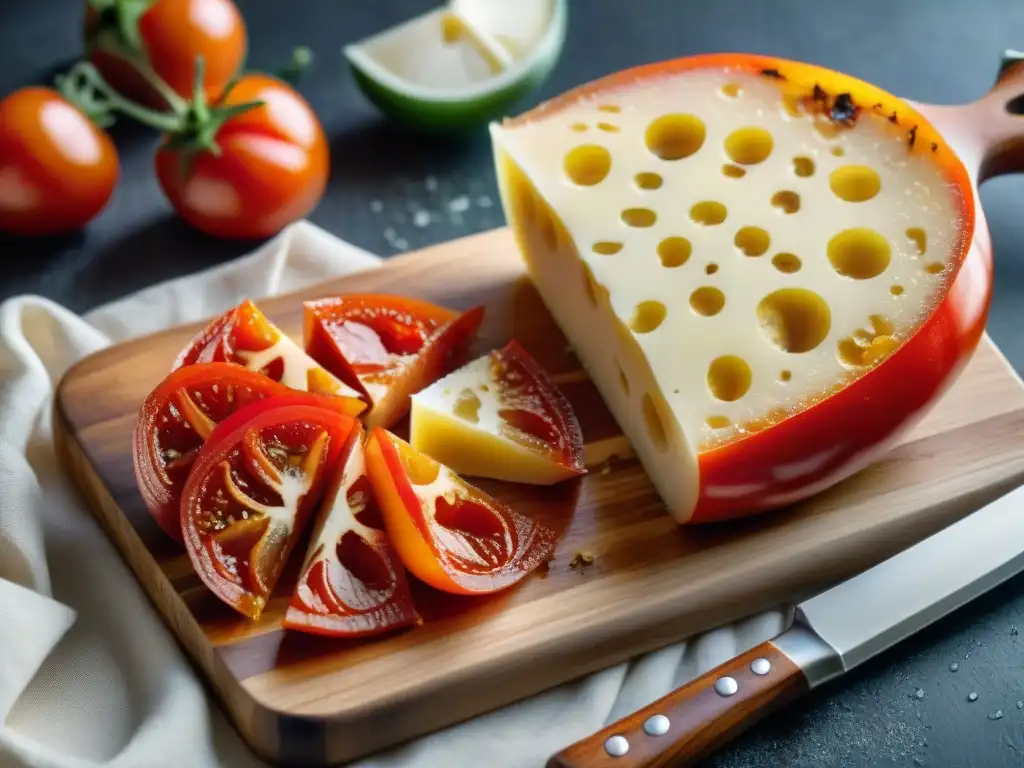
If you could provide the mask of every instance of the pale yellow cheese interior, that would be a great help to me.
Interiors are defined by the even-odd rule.
[[[536,287],[590,374],[671,511],[681,522],[689,518],[698,493],[697,453],[802,408],[848,382],[889,354],[922,322],[943,292],[959,223],[956,195],[926,153],[908,153],[905,131],[895,132],[883,117],[865,115],[848,129],[787,109],[774,82],[753,72],[697,71],[631,85],[553,113],[533,123],[491,126],[503,203]]]

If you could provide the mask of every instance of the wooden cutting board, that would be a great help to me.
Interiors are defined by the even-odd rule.
[[[486,317],[475,352],[482,353],[515,337],[552,372],[577,410],[588,446],[589,474],[580,481],[542,490],[482,482],[481,486],[559,529],[562,538],[550,568],[494,599],[451,598],[417,587],[416,600],[427,621],[421,628],[373,641],[329,641],[282,630],[278,625],[296,574],[287,572],[262,620],[250,623],[214,598],[193,573],[187,555],[152,523],[135,486],[130,451],[132,430],[138,408],[198,326],[176,328],[102,351],[75,365],[60,385],[55,404],[57,445],[72,477],[173,632],[213,687],[242,735],[263,758],[289,764],[342,762],[453,723],[717,625],[794,600],[866,568],[957,519],[1020,482],[1024,474],[1024,385],[987,337],[961,379],[929,415],[887,458],[808,503],[757,519],[713,527],[680,529],[671,521],[638,463],[625,457],[629,448],[524,274],[512,238],[504,228],[391,260],[384,267],[258,304],[294,338],[301,338],[301,300],[350,291],[383,291],[423,298],[456,308],[485,303]],[[595,556],[592,566],[571,569],[569,562],[582,550]]]

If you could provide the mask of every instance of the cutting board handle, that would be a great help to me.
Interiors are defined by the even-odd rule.
[[[976,176],[979,183],[995,176],[1024,171],[1024,52],[1007,50],[1003,53],[996,81],[989,91],[972,103],[953,106],[926,106],[927,115],[933,119],[965,163]]]

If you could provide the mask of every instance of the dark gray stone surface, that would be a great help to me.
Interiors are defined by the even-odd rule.
[[[737,0],[709,3],[662,0],[572,0],[569,37],[560,64],[539,98],[623,67],[705,51],[746,50],[809,60],[860,76],[898,94],[921,101],[951,103],[973,99],[991,85],[1002,49],[1024,45],[1024,6],[1017,0],[861,0],[855,3]],[[858,768],[862,766],[1024,766],[1024,686],[1024,644],[1015,627],[1024,627],[1024,577],[1014,580],[754,729],[710,762],[716,768],[767,766]],[[311,218],[321,226],[369,250],[387,255],[501,225],[487,135],[456,144],[423,141],[392,129],[362,99],[342,62],[341,46],[433,6],[432,0],[288,0],[241,0],[251,33],[251,66],[270,69],[287,59],[293,44],[309,44],[318,55],[315,66],[301,86],[332,138],[332,179],[328,193]],[[108,210],[82,234],[57,240],[26,241],[0,237],[0,298],[26,292],[42,294],[80,311],[164,279],[223,262],[249,250],[254,244],[218,242],[194,232],[176,220],[161,195],[151,170],[156,136],[127,124],[114,131],[123,162],[123,179]],[[79,0],[0,0],[0,94],[46,77],[79,55],[81,11]],[[1006,177],[987,184],[982,194],[995,244],[997,287],[989,331],[1019,369],[1024,363],[1024,339],[1018,332],[1024,304],[1024,180]],[[433,213],[429,226],[415,226],[416,209]],[[451,202],[465,196],[469,204],[465,212],[453,212]]]

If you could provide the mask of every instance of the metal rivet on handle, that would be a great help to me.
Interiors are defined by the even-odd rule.
[[[738,690],[738,684],[734,678],[726,676],[718,679],[715,684],[715,691],[722,696],[733,696]]]
[[[751,663],[750,668],[754,674],[762,676],[768,674],[771,668],[771,665],[768,659],[761,657],[756,659]]]
[[[604,745],[606,753],[613,757],[621,757],[627,754],[629,750],[629,743],[627,739],[620,735],[614,735],[607,739]]]
[[[670,726],[670,722],[668,718],[661,714],[656,714],[647,719],[644,724],[643,729],[646,734],[650,736],[661,736],[667,733]]]

